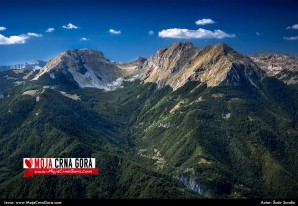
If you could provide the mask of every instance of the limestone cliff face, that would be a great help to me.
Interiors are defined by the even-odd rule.
[[[189,81],[197,81],[206,83],[208,87],[212,87],[217,86],[222,83],[240,84],[247,81],[254,85],[256,81],[261,80],[266,74],[249,58],[240,54],[225,44],[218,44],[214,46],[208,46],[202,49],[195,48],[191,43],[175,43],[175,44],[165,49],[159,50],[156,54],[152,56],[145,62],[144,66],[146,69],[142,77],[145,82],[156,82],[161,87],[165,85],[170,85],[174,90],[182,86]]]
[[[82,49],[80,50],[66,51],[60,54],[49,61],[32,80],[37,80],[43,75],[48,75],[52,78],[55,78],[55,72],[61,72],[66,75],[67,74],[71,74],[80,87],[92,87],[106,90],[110,90],[110,88],[121,82],[122,70],[114,63],[105,58],[101,52],[93,50]]]

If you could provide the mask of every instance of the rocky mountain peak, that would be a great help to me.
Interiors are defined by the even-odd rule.
[[[77,49],[73,50],[66,50],[65,52],[61,53],[66,56],[70,56],[74,58],[81,57],[94,57],[92,58],[96,57],[96,58],[108,60],[108,59],[105,58],[102,52],[96,50],[84,49]]]
[[[62,73],[64,75],[71,74],[80,87],[92,87],[106,90],[110,90],[114,86],[118,85],[118,83],[121,83],[121,75],[122,71],[117,65],[106,58],[104,56],[101,52],[93,50],[83,49],[78,50],[67,50],[63,52],[49,61],[32,80],[38,80],[41,76],[45,75],[49,75],[53,80],[55,77],[55,73],[58,72]]]
[[[196,50],[196,48],[192,43],[188,42],[184,43],[182,42],[178,42],[176,43],[175,43],[169,47],[164,49],[159,50],[158,53],[159,55],[163,55],[164,53],[168,53],[177,54],[183,52],[194,50]]]
[[[184,49],[195,48],[195,46],[190,42],[179,42],[175,43],[168,48],[172,49],[171,48],[175,49],[179,49],[183,50]]]
[[[195,47],[190,43],[183,43],[179,42],[172,45],[170,47],[159,50],[156,54],[150,57],[145,64],[145,67],[150,68],[154,70],[159,70],[157,71],[163,70],[161,73],[167,72],[172,73],[177,73],[182,67],[190,62],[198,53],[198,49]],[[150,69],[146,72],[145,76],[149,74],[150,70]]]
[[[201,49],[203,50],[208,53],[208,54],[213,56],[213,58],[217,58],[222,57],[230,59],[230,61],[236,61],[240,59],[245,59],[246,57],[240,54],[235,50],[226,44],[224,43],[220,43],[213,46],[206,46],[208,47]]]
[[[140,63],[143,64],[147,59],[143,57],[139,56],[135,61],[136,63]]]
[[[78,61],[82,63],[90,61],[101,61],[110,62],[110,60],[104,57],[103,53],[99,51],[86,49],[77,49],[73,50],[66,50],[66,51],[61,53],[61,56],[57,55],[59,56],[61,60],[70,61],[74,60]]]
[[[210,87],[217,86],[222,83],[236,83],[238,84],[246,80],[255,85],[254,81],[260,80],[266,74],[261,70],[260,70],[256,64],[247,57],[240,54],[226,44],[218,44],[214,46],[209,46],[202,49],[198,49],[190,43],[176,43],[169,47],[158,51],[157,54],[150,57],[145,65],[146,69],[143,79],[147,82],[156,82],[161,87],[165,85],[170,85],[174,90],[182,86],[189,81],[197,81],[205,83]]]
[[[228,45],[224,43],[219,43],[215,45],[212,47],[216,50],[228,53],[228,52],[235,51],[235,50]]]

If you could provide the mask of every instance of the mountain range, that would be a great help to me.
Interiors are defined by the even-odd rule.
[[[39,60],[33,60],[23,64],[19,64],[7,66],[4,65],[0,66],[0,71],[15,69],[19,69],[32,70],[40,69],[45,66],[47,62]]]
[[[256,54],[251,57],[251,59],[257,63],[259,67],[265,71],[269,76],[273,76],[281,80],[285,83],[289,85],[291,85],[297,88],[298,82],[297,76],[298,72],[298,56],[285,55],[273,54]]]
[[[0,72],[0,198],[7,198],[254,198],[298,198],[298,138],[298,102],[296,57],[266,54],[249,57],[241,54],[225,44],[197,48],[190,43],[175,43],[169,47],[162,49],[147,59],[140,57],[135,62],[117,63],[105,58],[102,52],[87,49],[66,51],[53,58],[39,70],[14,69]],[[101,174],[95,177],[65,176],[40,176],[25,180],[21,163],[23,157],[95,157],[101,170]]]

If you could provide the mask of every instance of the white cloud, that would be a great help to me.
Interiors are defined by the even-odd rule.
[[[42,34],[32,33],[34,32],[28,32],[27,35],[29,36],[38,37],[42,37]]]
[[[117,35],[121,34],[121,30],[117,30],[111,29],[110,28],[109,33]]]
[[[288,40],[298,40],[298,36],[294,36],[290,37],[283,37],[283,39]]]
[[[151,36],[154,35],[154,31],[150,30],[149,32],[148,30],[148,34]]]
[[[258,32],[255,33],[257,34],[255,35],[260,36],[260,33]]]
[[[52,28],[46,28],[48,29],[44,32],[50,33],[54,31],[56,29]]]
[[[285,29],[293,29],[297,30],[298,28],[298,24],[293,24],[295,25],[289,26]]]
[[[70,23],[66,25],[61,26],[63,27],[61,28],[68,29],[78,29],[79,27],[74,25],[71,23]]]
[[[0,31],[2,31],[6,30],[6,27],[0,26]]]
[[[80,41],[88,41],[88,39],[84,37],[80,38]]]
[[[200,28],[198,30],[194,30],[175,28],[171,28],[173,29],[169,29],[163,30],[158,33],[159,37],[164,38],[170,38],[189,39],[209,39],[213,38],[217,39],[228,38],[232,38],[237,36],[234,34],[229,34],[224,32],[220,30],[215,30],[213,31],[207,30]]]
[[[204,25],[217,23],[211,19],[200,19],[202,20],[198,20],[194,23],[197,25]]]
[[[7,37],[1,34],[0,35],[0,45],[9,45],[18,44],[22,44],[26,43],[26,41],[32,37],[42,37],[42,35],[40,34],[35,33],[31,32],[29,32],[26,34],[16,35]]]
[[[7,37],[6,37],[1,34],[0,35],[0,45],[8,45],[19,44],[23,44],[27,41],[26,40],[30,38],[30,36],[26,35],[13,36]]]

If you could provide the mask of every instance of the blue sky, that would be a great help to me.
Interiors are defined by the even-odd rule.
[[[112,0],[106,1],[80,0],[1,0],[0,9],[0,65],[6,65],[26,62],[33,59],[48,60],[67,49],[73,49],[88,48],[102,51],[106,57],[114,61],[131,61],[140,56],[148,57],[158,50],[179,41],[186,42],[191,42],[196,46],[200,48],[222,42],[226,43],[242,53],[247,54],[270,52],[277,53],[298,54],[298,1],[292,0],[166,0]]]

